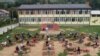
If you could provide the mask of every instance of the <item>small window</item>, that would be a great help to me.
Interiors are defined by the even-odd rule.
[[[26,14],[29,14],[29,10],[26,10]]]
[[[21,11],[20,9],[19,14],[23,14],[22,9]]]
[[[75,20],[74,16],[72,19],[72,22],[76,21]]]
[[[82,10],[81,11],[80,9],[79,14],[82,14]]]
[[[34,11],[32,9],[31,14],[34,14]]]
[[[100,17],[100,15],[97,15],[97,17]]]
[[[96,17],[96,15],[92,15],[92,17]]]
[[[83,18],[81,17],[77,19],[79,20],[77,21],[82,22],[83,20]]]

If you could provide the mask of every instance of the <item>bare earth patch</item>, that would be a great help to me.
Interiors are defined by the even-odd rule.
[[[48,30],[48,35],[56,35],[60,33],[62,31],[54,31],[50,30],[49,32]],[[47,32],[45,31],[40,31],[40,34],[45,34],[46,36]]]
[[[44,41],[39,41],[41,42],[37,43],[35,47],[31,47],[31,52],[27,55],[32,56],[42,56],[43,49],[42,51]],[[15,48],[18,44],[16,45],[12,45],[14,46],[4,48],[1,52],[0,50],[0,56],[12,56],[13,52],[14,54]],[[88,48],[90,50],[89,54],[90,52],[91,56],[98,56],[96,55],[98,52],[100,47],[93,49],[93,47],[87,47],[81,44],[77,44],[75,41],[68,41],[72,43],[73,43],[74,46],[80,46],[82,48]],[[58,54],[63,52],[64,51],[64,47],[61,46],[63,45],[59,42],[57,41],[54,41],[55,55],[56,56],[58,56]],[[82,53],[79,55],[67,55],[70,56],[82,56],[86,53]]]
[[[75,29],[69,28],[68,28],[65,30],[71,31],[75,31]]]
[[[36,28],[31,28],[26,30],[30,31],[35,31],[39,29]]]

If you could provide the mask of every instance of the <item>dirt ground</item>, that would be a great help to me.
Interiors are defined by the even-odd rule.
[[[42,55],[43,49],[42,51],[44,41],[41,41],[37,43],[36,46],[32,47],[31,48],[31,52],[27,55],[30,56],[44,56]],[[96,53],[97,55],[99,48],[100,50],[100,47],[94,49],[93,47],[87,47],[82,44],[75,43],[78,41],[70,41],[68,42],[73,43],[74,46],[80,46],[82,48],[86,48],[90,50],[90,52],[88,52],[92,55],[90,56],[97,56]],[[17,44],[15,45],[14,45],[10,47],[6,47],[1,51],[0,52],[0,56],[13,56],[13,55],[15,48],[18,44]],[[55,52],[55,56],[58,56],[58,54],[64,51],[64,47],[62,47],[62,43],[58,42],[59,41],[54,41],[54,46]],[[82,56],[86,53],[82,53],[79,55],[67,55],[70,56]],[[83,41],[86,42],[86,40]]]

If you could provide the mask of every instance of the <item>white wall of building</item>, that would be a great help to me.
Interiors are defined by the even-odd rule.
[[[8,26],[0,27],[0,35],[1,35],[9,31],[10,30],[15,28],[19,26],[19,23],[15,24],[9,25]]]

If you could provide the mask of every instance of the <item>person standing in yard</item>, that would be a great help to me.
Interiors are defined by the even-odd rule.
[[[80,54],[81,52],[81,50],[79,46],[77,49],[77,54]]]
[[[48,36],[48,32],[49,28],[47,26],[45,29],[46,32],[46,36]]]

